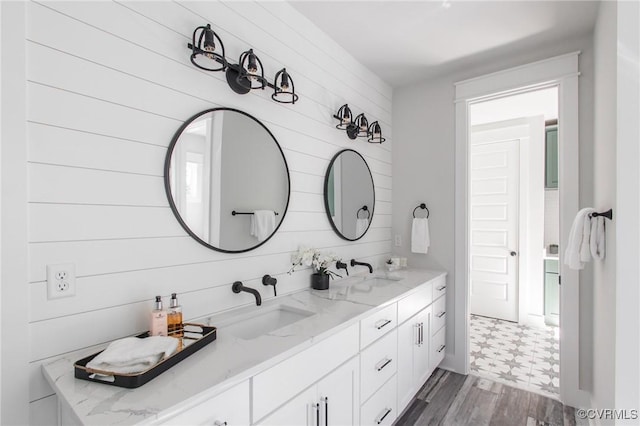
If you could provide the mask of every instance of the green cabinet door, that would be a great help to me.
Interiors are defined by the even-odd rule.
[[[545,313],[545,323],[548,325],[553,325],[557,326],[559,323],[559,287],[558,260],[545,260],[545,275],[544,273],[545,282],[544,303],[545,307],[544,311]]]
[[[545,149],[545,188],[558,188],[558,131],[557,126],[546,126]]]

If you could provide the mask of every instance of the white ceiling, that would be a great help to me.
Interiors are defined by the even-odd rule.
[[[302,1],[290,0],[291,4],[361,62],[392,86],[400,86],[469,65],[480,55],[490,53],[495,56],[588,33],[592,31],[595,23],[599,1],[460,1],[456,0],[420,1]]]

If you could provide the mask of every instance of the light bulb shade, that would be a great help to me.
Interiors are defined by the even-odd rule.
[[[255,54],[251,48],[241,54],[239,60],[240,71],[237,77],[237,83],[250,89],[264,89],[267,84],[267,82],[264,76],[264,70],[261,61]]]
[[[342,130],[346,130],[348,126],[352,124],[353,118],[352,113],[350,109],[346,103],[345,105],[341,106],[334,118],[338,119],[340,122],[336,127],[337,129]]]
[[[193,31],[192,42],[187,45],[192,51],[190,59],[193,65],[201,69],[208,71],[224,71],[227,65],[224,46],[221,40],[211,28],[210,23],[205,26],[198,27]]]
[[[381,143],[385,142],[386,139],[382,137],[381,127],[377,121],[376,121],[372,123],[371,124],[368,129],[368,142],[371,143],[377,143],[381,144]]]
[[[294,104],[298,100],[298,96],[295,92],[295,88],[293,80],[286,70],[285,68],[276,73],[274,80],[274,92],[272,95],[272,99],[277,102],[282,103],[289,103]]]
[[[364,113],[361,113],[355,118],[354,123],[358,130],[357,136],[360,137],[367,137],[368,135],[368,125],[369,127],[368,121]]]

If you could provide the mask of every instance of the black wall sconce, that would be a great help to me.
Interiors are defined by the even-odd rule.
[[[386,141],[386,139],[382,137],[382,132],[378,121],[373,122],[370,126],[364,113],[359,114],[354,120],[353,115],[347,103],[339,108],[338,112],[333,117],[339,120],[339,124],[335,127],[340,130],[345,130],[349,139],[355,140],[357,137],[366,138],[369,143],[382,143]]]
[[[232,90],[239,94],[245,94],[257,89],[263,90],[267,87],[275,90],[271,97],[276,102],[294,104],[299,98],[295,91],[293,80],[284,67],[275,74],[273,85],[265,78],[262,63],[256,54],[250,49],[241,54],[237,64],[230,63],[226,60],[224,46],[221,39],[211,28],[210,24],[196,28],[193,33],[192,42],[187,45],[192,52],[191,61],[196,67],[208,71],[225,71],[227,82]]]

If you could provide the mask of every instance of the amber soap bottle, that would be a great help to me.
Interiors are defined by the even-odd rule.
[[[182,309],[178,302],[176,293],[172,293],[171,298],[170,305],[167,318],[168,318],[168,335],[174,337],[180,338],[184,336],[183,327]]]
[[[167,315],[167,311],[163,309],[162,299],[161,296],[156,296],[155,301],[155,308],[151,311],[149,333],[152,336],[167,336],[168,326]]]

